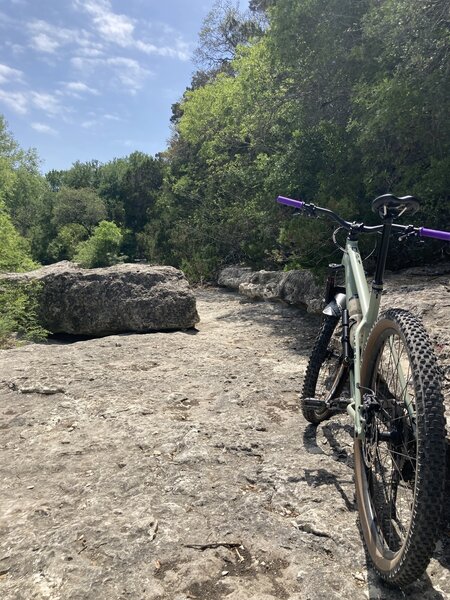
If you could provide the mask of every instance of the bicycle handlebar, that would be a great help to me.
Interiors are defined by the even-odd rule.
[[[427,237],[441,240],[450,242],[450,232],[442,231],[438,230],[428,229],[421,227],[418,233],[420,237]]]
[[[334,220],[347,230],[354,230],[360,233],[375,233],[383,231],[383,225],[373,226],[367,226],[361,223],[349,222],[345,220],[331,210],[319,207],[313,204],[308,204],[303,201],[292,199],[278,195],[277,202],[297,209],[307,213],[310,216],[315,216],[324,215]],[[410,225],[406,225],[392,224],[392,232],[402,232],[404,236],[415,235],[421,237],[427,237],[450,242],[450,232],[429,229],[422,227],[414,227]]]
[[[347,230],[351,230],[353,228],[358,229],[359,232],[364,233],[374,233],[382,231],[383,225],[375,226],[366,226],[361,223],[361,224],[352,223],[347,221],[329,209],[323,208],[312,204],[308,204],[303,201],[292,199],[278,195],[277,202],[297,209],[307,213],[310,216],[316,216],[323,215],[336,221],[339,225]]]
[[[278,196],[277,201],[278,202],[285,205],[294,207],[295,208],[299,209],[303,209],[306,203],[302,201],[296,200],[281,196]]]

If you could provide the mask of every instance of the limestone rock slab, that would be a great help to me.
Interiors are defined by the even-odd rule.
[[[43,326],[53,333],[64,333],[80,335],[99,336],[125,332],[143,332],[192,328],[199,321],[195,297],[183,273],[179,270],[169,266],[152,266],[140,264],[121,264],[106,268],[84,269],[66,260],[28,273],[1,274],[0,280],[19,281],[39,281],[42,285],[40,297],[39,319]]]

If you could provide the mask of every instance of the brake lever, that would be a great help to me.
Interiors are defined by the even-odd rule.
[[[409,225],[404,231],[398,238],[398,241],[403,241],[412,238],[416,238],[419,244],[420,243],[424,243],[423,240],[419,239],[419,231],[413,225]]]

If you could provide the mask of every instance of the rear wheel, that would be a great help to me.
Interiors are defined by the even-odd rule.
[[[340,337],[335,333],[339,321],[338,317],[327,316],[324,320],[313,348],[306,371],[301,398],[301,406],[303,415],[310,423],[317,424],[333,415],[333,411],[328,409],[315,409],[305,406],[305,398],[312,398],[327,401],[339,395],[345,383],[346,373],[342,360],[342,354]]]
[[[361,372],[361,385],[364,392],[363,415],[365,420],[364,439],[355,439],[355,479],[358,507],[364,540],[375,569],[382,578],[395,585],[404,586],[418,578],[427,567],[439,535],[445,480],[445,423],[439,372],[430,341],[421,323],[409,312],[391,308],[374,326],[366,345]]]

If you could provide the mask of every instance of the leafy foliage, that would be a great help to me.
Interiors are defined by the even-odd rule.
[[[20,283],[9,281],[0,283],[0,348],[11,345],[15,345],[16,341],[12,337],[12,333],[16,334],[18,340],[24,340],[36,342],[43,341],[49,333],[39,324],[38,315],[38,299],[40,291],[40,286],[39,282]]]
[[[165,152],[154,157],[139,152],[102,164],[97,161],[77,162],[67,171],[51,171],[41,178],[36,153],[21,151],[0,120],[0,199],[5,201],[6,216],[21,236],[23,252],[44,263],[77,255],[88,265],[113,262],[121,256],[181,266],[194,281],[213,277],[223,264],[239,262],[257,267],[288,268],[302,266],[320,272],[328,261],[337,259],[327,223],[292,218],[292,211],[276,206],[273,199],[280,193],[332,208],[350,219],[374,222],[369,200],[381,193],[413,193],[422,199],[422,211],[416,220],[431,227],[450,228],[450,161],[448,0],[429,0],[419,3],[403,0],[251,0],[245,13],[234,0],[218,0],[200,31],[196,57],[199,68],[180,100],[172,106],[173,135]],[[393,252],[390,268],[439,259],[444,252],[442,244],[427,243],[421,249],[404,244]]]
[[[81,266],[89,268],[109,266],[121,261],[118,253],[122,242],[123,236],[116,224],[106,221],[101,221],[99,225],[95,228],[91,237],[77,246],[77,251],[74,258]]]
[[[106,210],[105,203],[95,191],[89,188],[75,188],[63,187],[55,194],[53,209],[53,223],[57,229],[72,223],[76,223],[82,225],[88,233],[92,231],[93,227],[106,217]]]
[[[86,227],[80,223],[71,223],[62,226],[57,235],[50,243],[48,247],[48,255],[53,261],[72,260],[77,250],[78,245],[88,237],[88,233]]]
[[[168,151],[171,191],[183,216],[172,228],[172,250],[188,271],[212,273],[224,262],[240,261],[250,264],[301,266],[319,270],[335,256],[327,224],[291,218],[292,211],[274,208],[273,198],[279,193],[299,197],[334,209],[351,219],[373,221],[369,200],[382,192],[414,193],[423,199],[422,217],[429,226],[449,227],[448,134],[449,70],[445,0],[421,3],[420,7],[405,0],[279,0],[272,2],[251,2],[252,11],[266,13],[271,24],[259,37],[234,48],[230,67],[185,93],[175,122],[176,132]],[[426,251],[413,247],[394,253],[389,267],[429,260],[437,248],[429,243]],[[217,40],[224,31],[219,13],[215,22]]]
[[[30,257],[30,247],[29,242],[18,233],[13,224],[11,219],[4,206],[0,203],[0,272],[13,272],[30,270],[36,266]]]

